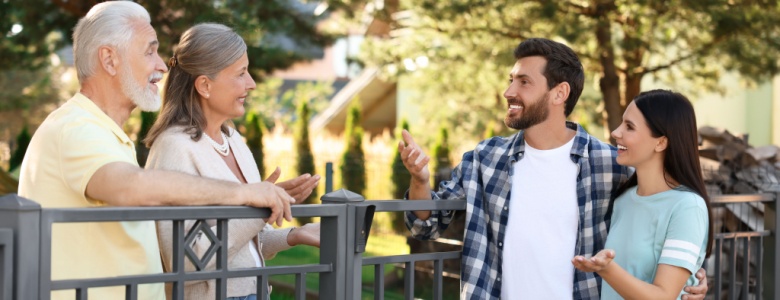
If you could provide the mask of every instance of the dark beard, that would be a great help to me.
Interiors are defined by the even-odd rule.
[[[524,130],[540,123],[546,120],[549,114],[549,111],[547,107],[549,99],[548,98],[549,90],[537,100],[535,104],[528,106],[524,106],[522,116],[513,118],[508,115],[505,117],[504,122],[507,127],[518,130]]]

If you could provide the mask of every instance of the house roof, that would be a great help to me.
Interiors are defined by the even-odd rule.
[[[396,102],[396,84],[379,79],[377,68],[366,68],[335,95],[327,108],[315,116],[310,123],[310,129],[314,131],[325,130],[333,134],[341,134],[345,128],[347,111],[352,100],[357,98],[361,105],[362,111],[362,126],[365,132],[375,135],[381,134],[386,128],[391,130],[395,127],[397,111]]]

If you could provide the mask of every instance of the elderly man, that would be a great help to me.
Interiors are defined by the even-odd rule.
[[[140,169],[136,160],[133,143],[121,128],[135,107],[148,111],[157,110],[160,105],[157,83],[168,69],[157,52],[159,44],[148,13],[141,5],[127,1],[97,3],[74,29],[74,56],[81,90],[62,106],[49,115],[33,136],[22,165],[19,194],[36,201],[46,208],[69,208],[111,206],[186,205],[244,205],[269,208],[273,211],[268,221],[280,224],[284,219],[291,220],[289,205],[295,201],[285,189],[298,198],[305,198],[316,184],[316,177],[299,178],[278,186],[268,182],[244,185],[205,179],[173,172]],[[163,272],[154,222],[134,222],[59,224],[54,226],[52,241],[52,280],[122,276]],[[90,288],[89,299],[119,299],[124,297],[124,287]],[[139,299],[164,299],[163,284],[146,284],[139,287]],[[54,298],[68,297],[68,292],[53,293]]]

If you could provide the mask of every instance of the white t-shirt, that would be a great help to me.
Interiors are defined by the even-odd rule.
[[[569,158],[574,139],[555,149],[545,150],[537,150],[526,143],[524,156],[514,164],[513,169],[508,219],[504,242],[502,269],[502,299],[572,299],[574,268],[571,262],[575,252],[579,215],[576,191],[577,165]]]

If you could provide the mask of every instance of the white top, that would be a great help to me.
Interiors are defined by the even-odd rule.
[[[576,191],[578,167],[569,157],[574,138],[562,146],[549,150],[537,150],[526,143],[524,156],[513,167],[508,219],[504,243],[504,253],[502,265],[502,299],[572,299],[574,268],[571,262],[575,252],[579,215]]]

